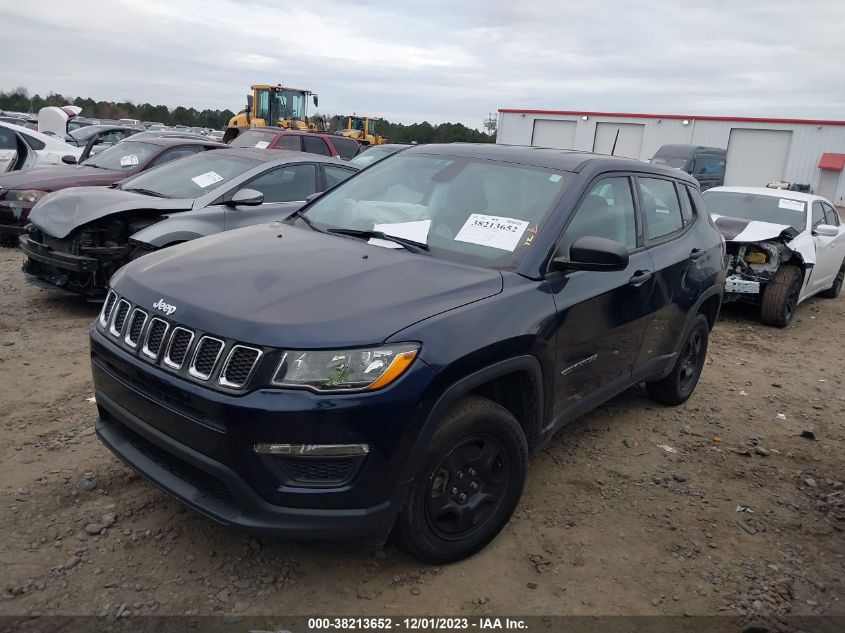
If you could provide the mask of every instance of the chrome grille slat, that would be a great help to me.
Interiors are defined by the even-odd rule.
[[[116,293],[111,289],[108,293],[101,312],[99,320],[102,327],[105,328],[108,324],[115,301],[117,297]]]
[[[187,353],[194,339],[194,334],[192,331],[182,327],[175,327],[171,336],[162,362],[167,366],[176,370],[181,369],[187,356]]]
[[[143,310],[137,307],[130,313],[129,322],[124,339],[124,342],[132,348],[137,348],[145,324],[149,315]]]
[[[130,303],[124,299],[120,299],[114,309],[114,313],[109,330],[112,336],[119,337],[125,324],[127,316],[131,307]]]
[[[158,358],[161,349],[169,328],[169,324],[165,321],[157,317],[153,317],[150,322],[142,352],[147,357],[154,360]]]
[[[262,355],[262,351],[256,348],[237,344],[232,347],[221,372],[218,381],[220,385],[232,388],[240,388],[244,386],[251,377],[259,360]]]
[[[188,372],[191,376],[204,380],[208,380],[214,371],[225,344],[222,340],[206,335],[201,338],[196,347]]]

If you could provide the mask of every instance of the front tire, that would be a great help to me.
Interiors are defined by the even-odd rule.
[[[674,406],[682,404],[691,396],[698,381],[705,362],[709,338],[709,323],[704,315],[698,314],[693,321],[682,346],[681,351],[670,374],[658,381],[646,383],[647,394],[652,399],[663,404]]]
[[[515,510],[523,489],[528,461],[528,450],[525,435],[519,423],[507,409],[486,398],[472,395],[463,398],[442,418],[431,439],[430,446],[412,483],[408,498],[398,517],[398,537],[403,548],[419,559],[434,564],[442,564],[461,560],[483,548],[500,532]]]
[[[801,272],[798,267],[791,265],[784,265],[779,268],[764,289],[761,306],[761,320],[765,324],[783,328],[787,326],[793,319],[797,309],[802,280]]]

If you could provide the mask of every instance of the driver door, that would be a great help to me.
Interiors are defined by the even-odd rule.
[[[243,183],[231,191],[230,195],[241,189],[254,189],[264,194],[264,202],[260,205],[227,207],[225,214],[225,230],[227,230],[284,219],[304,204],[307,197],[317,191],[317,170],[315,164],[297,164],[278,167],[258,176],[250,181]]]

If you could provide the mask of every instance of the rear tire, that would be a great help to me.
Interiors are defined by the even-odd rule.
[[[694,319],[685,339],[679,355],[671,372],[664,378],[654,382],[646,383],[647,394],[650,398],[662,404],[673,406],[679,405],[686,401],[692,394],[698,381],[706,359],[706,355],[709,338],[709,323],[704,315],[698,314]]]
[[[508,410],[487,398],[472,395],[463,398],[443,417],[433,435],[427,452],[411,485],[406,502],[399,514],[397,525],[398,540],[403,548],[415,557],[433,564],[443,564],[460,560],[480,550],[498,534],[510,518],[520,498],[524,484],[528,461],[528,450],[525,435],[519,423]]]
[[[798,267],[791,265],[783,265],[776,272],[772,279],[767,283],[763,293],[761,308],[761,319],[764,324],[784,328],[793,320],[798,305],[798,301],[802,280],[801,272]]]
[[[841,291],[843,285],[843,281],[845,281],[845,260],[839,270],[832,287],[820,293],[822,297],[831,298],[837,298]]]

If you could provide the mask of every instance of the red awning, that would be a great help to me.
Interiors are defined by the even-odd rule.
[[[837,153],[823,153],[818,166],[821,169],[841,171],[845,168],[845,154]]]

